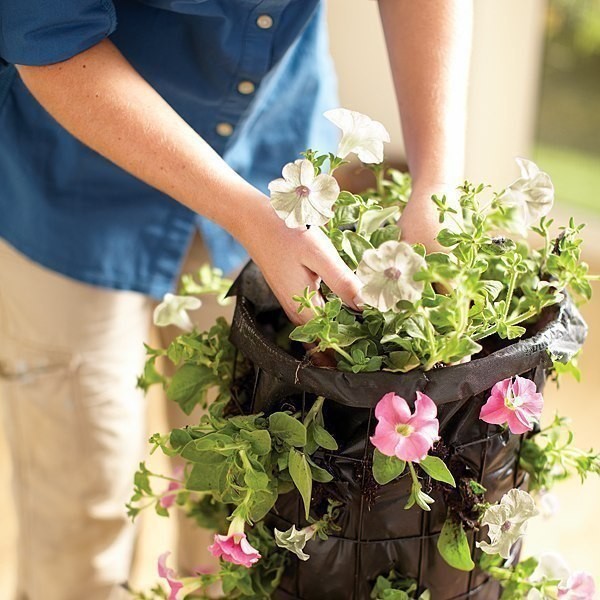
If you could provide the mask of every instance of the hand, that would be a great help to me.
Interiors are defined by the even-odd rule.
[[[401,229],[403,240],[411,244],[420,243],[424,245],[428,253],[435,252],[446,252],[446,249],[437,242],[436,237],[442,228],[455,229],[455,224],[447,218],[444,223],[439,223],[439,212],[431,197],[436,194],[439,198],[446,194],[447,201],[459,214],[453,216],[458,219],[460,214],[458,200],[458,195],[455,184],[443,184],[420,185],[416,183],[413,187],[411,197],[400,218],[398,223]]]
[[[290,229],[274,212],[268,203],[264,203],[253,216],[251,226],[245,227],[243,233],[239,238],[262,273],[290,320],[297,325],[304,323],[314,315],[305,309],[301,314],[297,312],[298,304],[291,299],[295,295],[300,295],[307,286],[312,290],[318,290],[321,281],[325,282],[329,288],[341,298],[344,303],[354,309],[358,310],[355,300],[362,285],[356,276],[343,261],[325,234],[317,226],[306,229]],[[324,300],[318,292],[313,299],[314,304],[323,304]]]

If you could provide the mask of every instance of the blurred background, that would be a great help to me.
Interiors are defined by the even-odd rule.
[[[514,156],[530,157],[552,176],[558,202],[553,214],[558,225],[567,222],[569,215],[586,224],[584,255],[594,273],[600,273],[600,0],[504,0],[500,2],[475,1],[474,37],[467,137],[466,177],[475,182],[485,182],[502,189],[518,176]],[[402,137],[376,2],[364,0],[329,0],[331,48],[338,71],[341,106],[362,112],[384,123],[393,138],[386,150],[390,163],[401,166],[404,162]],[[600,586],[600,520],[597,516],[600,503],[600,477],[582,484],[576,479],[555,488],[560,505],[558,514],[547,521],[541,517],[533,520],[526,540],[525,553],[560,552],[573,570],[589,570]],[[591,331],[580,362],[581,384],[566,375],[559,388],[549,382],[546,392],[545,421],[549,422],[555,412],[571,417],[576,446],[600,449],[600,369],[595,365],[600,354],[600,286],[595,287],[596,298],[582,309]],[[143,554],[138,557],[134,582],[143,587],[155,582],[155,556],[170,546],[170,522],[148,513],[142,523]],[[9,493],[0,495],[0,511],[3,534],[0,538],[0,598],[8,597],[14,581],[13,555],[15,534]],[[150,431],[167,430],[158,399],[150,397]],[[10,474],[4,440],[0,436],[0,487],[8,491]],[[161,457],[154,456],[154,466],[160,470]]]

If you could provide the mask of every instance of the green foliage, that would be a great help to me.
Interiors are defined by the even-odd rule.
[[[568,375],[572,376],[577,382],[581,382],[581,372],[578,366],[578,361],[581,351],[578,351],[568,362],[564,363],[558,360],[553,360],[551,374],[558,387],[563,376]]]
[[[215,324],[206,332],[197,332],[185,333],[176,337],[166,350],[157,350],[146,346],[148,356],[143,374],[138,380],[138,387],[147,390],[152,384],[161,383],[166,389],[167,397],[177,403],[186,414],[190,414],[197,404],[206,408],[208,391],[215,388],[218,392],[217,401],[213,406],[212,411],[218,411],[229,401],[234,365],[235,348],[228,339],[230,327],[224,318],[218,318]],[[175,365],[176,371],[170,380],[158,373],[155,365],[156,359],[163,355]],[[238,375],[243,374],[247,366],[240,356],[236,366]]]
[[[305,455],[294,448],[290,448],[288,466],[292,480],[301,494],[305,508],[305,517],[308,518],[309,514],[312,490],[312,474]]]
[[[291,340],[317,345],[315,351],[334,350],[338,369],[354,373],[379,371],[406,372],[418,367],[428,370],[435,366],[453,364],[481,351],[480,341],[494,334],[505,339],[520,338],[543,309],[559,302],[566,290],[579,301],[589,300],[591,292],[589,268],[581,259],[581,228],[571,220],[556,239],[551,238],[549,230],[552,221],[544,217],[532,230],[543,239],[540,249],[530,247],[525,241],[497,237],[497,230],[512,231],[515,226],[516,212],[503,204],[502,193],[490,194],[484,185],[475,185],[465,182],[459,189],[460,214],[445,198],[433,197],[443,227],[436,239],[447,251],[425,255],[426,267],[414,276],[425,284],[422,298],[416,302],[400,301],[394,311],[383,312],[367,306],[361,314],[343,305],[339,298],[325,289],[326,303],[323,307],[313,304],[314,291],[306,290],[303,295],[294,297],[300,310],[313,313],[309,322],[295,328],[290,335]],[[351,269],[356,270],[364,252],[390,239],[401,239],[396,222],[407,198],[397,188],[398,175],[374,168],[379,187],[360,196],[342,191],[334,208],[334,217],[323,228],[342,258]],[[423,255],[424,249],[416,244],[415,249]]]
[[[220,580],[226,598],[270,598],[281,578],[287,554],[277,551],[272,534],[262,521],[281,495],[296,489],[303,500],[304,516],[320,540],[335,530],[340,503],[330,502],[327,513],[318,520],[310,513],[314,482],[327,483],[333,478],[316,457],[338,450],[338,444],[325,425],[323,397],[317,397],[304,415],[292,408],[272,413],[246,415],[231,401],[235,375],[241,382],[250,372],[250,367],[229,341],[229,325],[220,318],[208,332],[181,333],[165,350],[147,347],[147,362],[137,385],[144,390],[159,383],[187,415],[199,405],[207,410],[196,424],[151,436],[152,452],[159,448],[168,456],[179,456],[186,466],[180,482],[168,489],[175,479],[150,472],[142,462],[134,480],[134,492],[127,509],[132,518],[149,506],[165,517],[170,513],[161,501],[168,495],[199,525],[224,533],[232,519],[236,526],[244,520],[249,541],[263,557],[250,569],[222,561],[219,574],[198,575],[195,597],[205,598],[207,586]],[[433,197],[442,227],[437,241],[448,250],[425,255],[425,248],[416,244],[413,249],[425,258],[425,267],[414,277],[423,283],[423,296],[416,302],[400,301],[393,311],[383,312],[368,306],[361,312],[353,311],[324,286],[325,305],[314,305],[315,291],[306,290],[295,298],[299,312],[310,311],[311,320],[289,333],[292,341],[314,344],[313,352],[334,350],[339,370],[355,373],[386,370],[398,373],[454,363],[481,351],[480,341],[494,334],[505,339],[519,338],[544,308],[560,301],[566,290],[579,300],[589,300],[591,289],[587,265],[581,261],[581,229],[571,221],[556,240],[549,235],[550,221],[543,218],[534,230],[542,239],[541,249],[531,249],[525,242],[496,237],[496,230],[511,230],[514,212],[502,204],[500,193],[482,201],[487,188],[466,183],[460,189],[460,210],[450,205],[445,197]],[[375,188],[362,195],[340,192],[333,217],[323,230],[348,266],[356,270],[365,252],[401,236],[397,221],[410,195],[410,177],[374,164]],[[552,426],[524,442],[520,465],[530,473],[533,487],[549,489],[555,481],[577,471],[583,479],[588,472],[600,472],[599,456],[574,449],[563,419],[556,419]],[[405,509],[415,506],[428,511],[434,500],[422,488],[448,493],[457,482],[442,459],[430,455],[415,465],[373,451],[373,479],[382,486],[407,473],[413,482]],[[474,569],[464,525],[450,513],[439,536],[438,549],[446,561],[457,570]],[[416,583],[393,572],[377,579],[371,595],[372,599],[405,600],[430,598],[426,590],[419,597]],[[182,294],[224,293],[227,287],[219,272],[205,267],[194,277],[183,277]],[[516,599],[526,586],[530,563],[508,569],[490,561],[489,570]],[[309,150],[305,154],[319,174],[328,163],[330,172],[344,162],[333,155],[321,155]],[[172,361],[174,376],[166,378],[157,367],[157,359]],[[484,487],[470,480],[472,494],[483,497]],[[139,599],[165,597],[158,587]],[[556,373],[574,369],[556,366]]]
[[[475,566],[471,557],[470,546],[463,525],[459,522],[449,516],[444,523],[438,540],[437,547],[441,555],[449,565],[459,570],[466,571],[471,571]]]
[[[220,304],[225,304],[229,302],[225,297],[233,282],[228,279],[223,277],[223,272],[219,269],[213,268],[209,265],[205,264],[196,272],[195,276],[192,274],[182,274],[179,295],[205,295],[209,294],[216,295],[217,299]]]
[[[406,462],[394,456],[387,456],[383,454],[376,448],[373,455],[373,476],[377,483],[384,485],[395,479],[403,473],[406,466]]]
[[[485,554],[481,557],[480,564],[480,568],[488,572],[493,577],[500,582],[502,589],[501,600],[527,600],[529,593],[532,589],[536,589],[540,591],[543,598],[556,598],[558,594],[557,591],[558,580],[548,580],[532,582],[529,579],[538,565],[538,560],[534,557],[530,557],[511,566],[504,566],[504,560],[498,555],[489,555]]]
[[[418,596],[417,583],[414,579],[404,578],[392,570],[386,577],[380,575],[377,579],[369,597],[373,600],[430,600],[431,596],[428,590],[424,591]]]
[[[432,478],[436,480],[447,484],[453,487],[457,486],[453,476],[444,462],[438,457],[427,455],[418,465]]]
[[[138,471],[134,474],[134,489],[130,502],[126,505],[127,509],[127,513],[132,519],[136,518],[140,511],[153,506],[156,513],[160,516],[168,516],[168,510],[161,505],[161,499],[167,495],[175,496],[178,503],[182,504],[186,502],[189,495],[185,489],[168,490],[168,484],[176,479],[151,472],[146,466],[145,462],[140,462]],[[155,479],[163,480],[162,488],[158,492],[154,488],[151,481]]]
[[[573,445],[573,434],[570,429],[566,418],[555,415],[553,422],[548,426],[530,438],[524,440],[520,456],[520,465],[530,476],[530,489],[548,491],[558,482],[567,478],[574,474],[578,474],[583,483],[589,473],[600,475],[600,454],[592,450],[584,451],[577,448]]]
[[[132,600],[168,600],[168,593],[158,584],[157,584],[148,591],[138,591],[127,588],[130,594]]]

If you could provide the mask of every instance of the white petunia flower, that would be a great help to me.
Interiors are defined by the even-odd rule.
[[[332,176],[323,173],[316,176],[313,164],[308,159],[300,159],[292,163],[286,164],[282,171],[283,178],[271,181],[268,187],[271,193],[271,204],[278,216],[283,219],[288,227],[295,228],[311,225],[319,226],[325,224],[333,215],[333,206],[338,197],[340,190],[338,183]]]
[[[534,500],[531,495],[524,491],[515,488],[506,493],[498,504],[490,506],[485,512],[481,520],[481,525],[487,525],[490,542],[477,542],[477,546],[489,554],[498,554],[507,560],[510,556],[510,550],[513,545],[525,532],[528,520],[538,514]]]
[[[566,581],[570,575],[570,570],[568,566],[560,555],[555,553],[547,553],[540,556],[537,566],[529,578],[531,582],[536,583],[551,580],[558,580],[561,582]]]
[[[185,331],[192,331],[193,325],[186,310],[195,310],[201,307],[201,303],[200,299],[190,296],[179,296],[169,293],[164,295],[163,301],[155,308],[153,315],[154,324],[160,327],[174,325]]]
[[[424,284],[414,280],[414,275],[426,266],[425,259],[420,255],[406,242],[390,240],[381,244],[378,248],[365,250],[356,273],[363,284],[360,292],[360,296],[363,302],[382,311],[396,310],[397,301],[406,300],[413,302],[419,299],[422,295]]]
[[[299,559],[305,561],[311,557],[302,551],[309,540],[312,539],[316,531],[315,526],[308,526],[298,531],[293,524],[291,528],[285,531],[281,531],[275,528],[274,530],[275,540],[278,547],[286,549],[295,554]]]
[[[537,503],[541,516],[545,519],[549,519],[557,514],[560,508],[560,503],[558,497],[553,493],[545,491],[541,491],[536,497]]]
[[[390,135],[382,124],[361,113],[342,108],[325,111],[324,116],[342,130],[342,136],[336,155],[341,158],[345,158],[349,154],[354,152],[363,163],[377,164],[383,162],[383,142],[390,142]]]
[[[554,188],[550,176],[544,172],[532,161],[522,158],[515,158],[522,175],[508,187],[501,196],[502,203],[509,207],[515,208],[515,216],[516,220],[515,227],[518,232],[525,235],[529,226],[537,223],[541,217],[547,215],[552,208],[554,200]]]

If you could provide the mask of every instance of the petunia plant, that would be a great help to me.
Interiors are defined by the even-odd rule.
[[[422,245],[404,243],[398,220],[411,192],[407,177],[381,165],[384,137],[377,124],[343,109],[327,113],[328,118],[341,127],[344,133],[337,156],[307,151],[303,160],[288,164],[283,173],[312,164],[314,171],[307,178],[331,177],[340,165],[340,157],[354,151],[374,173],[377,186],[360,195],[341,191],[332,205],[327,199],[326,208],[320,208],[321,197],[312,198],[302,185],[286,192],[295,201],[287,206],[281,200],[279,179],[272,183],[272,205],[287,224],[302,227],[319,223],[347,265],[354,270],[363,285],[359,296],[364,308],[360,313],[343,304],[323,285],[321,289],[327,301],[325,308],[310,301],[315,296],[307,290],[296,297],[300,311],[310,311],[312,319],[292,332],[291,340],[319,344],[319,350],[333,350],[339,369],[353,372],[385,370],[403,373],[421,366],[426,370],[442,365],[450,365],[480,353],[487,338],[494,336],[509,340],[521,337],[544,309],[561,301],[566,291],[579,301],[590,299],[593,278],[581,258],[581,227],[571,221],[552,238],[549,215],[555,195],[550,177],[529,160],[519,158],[520,177],[504,189],[493,192],[487,185],[464,182],[458,189],[458,205],[443,197],[433,196],[441,227],[437,240],[446,251],[427,253]],[[532,245],[529,238],[537,237],[541,243]],[[365,135],[364,147],[357,141]],[[299,219],[303,212],[312,218]]]
[[[438,457],[427,454],[438,437],[439,423],[437,419],[437,406],[425,393],[417,392],[414,413],[411,413],[406,400],[393,393],[385,394],[377,404],[374,415],[378,420],[374,436],[370,439],[375,448],[373,459],[373,475],[378,484],[384,485],[401,475],[407,466],[412,480],[411,492],[404,509],[409,509],[416,504],[424,510],[429,511],[434,500],[424,492],[415,468],[415,463],[429,477],[454,487],[455,481],[446,464]]]
[[[556,235],[551,234],[552,183],[548,175],[527,159],[518,159],[520,177],[500,191],[465,182],[458,188],[458,204],[434,195],[441,225],[437,241],[445,251],[428,253],[422,245],[405,242],[398,221],[410,195],[410,176],[383,166],[383,148],[389,137],[383,125],[361,114],[338,108],[324,115],[343,131],[336,153],[321,154],[313,149],[283,167],[282,176],[269,184],[272,208],[290,228],[320,227],[362,284],[357,310],[346,305],[323,284],[320,290],[299,290],[294,299],[310,319],[287,334],[304,355],[303,368],[318,351],[333,355],[337,370],[354,373],[426,371],[468,360],[529,333],[546,310],[569,294],[579,302],[591,298],[591,277],[581,257],[581,228],[572,221]],[[327,425],[329,399],[308,393],[301,403],[284,402],[263,413],[250,410],[257,382],[255,369],[230,342],[230,326],[222,317],[207,331],[197,331],[189,311],[202,310],[198,296],[211,292],[223,297],[230,284],[218,271],[204,266],[195,277],[185,275],[179,295],[168,294],[153,314],[157,326],[175,326],[183,331],[165,348],[147,348],[148,358],[138,384],[144,390],[156,384],[189,416],[198,405],[205,411],[195,424],[150,437],[151,448],[177,458],[179,466],[167,475],[152,472],[142,462],[134,478],[134,492],[127,509],[133,519],[146,507],[165,517],[180,509],[200,526],[215,531],[209,550],[219,561],[218,570],[180,574],[168,564],[168,551],[157,558],[157,573],[164,585],[135,598],[210,598],[209,591],[217,583],[226,598],[270,599],[291,561],[309,561],[318,544],[342,530],[344,506],[335,491],[336,470],[329,461],[341,448]],[[528,475],[529,491],[515,487],[492,503],[482,481],[455,464],[452,446],[446,445],[434,393],[417,392],[404,398],[393,390],[373,399],[374,415],[364,458],[370,471],[361,474],[378,492],[384,486],[406,486],[405,518],[415,518],[442,497],[449,507],[436,546],[451,568],[466,571],[479,567],[501,583],[505,600],[593,599],[595,582],[587,573],[570,571],[557,559],[546,556],[517,561],[513,559],[530,519],[543,512],[554,483],[572,475],[600,474],[600,455],[575,448],[566,420],[557,416],[549,426],[542,428],[543,395],[525,374],[498,380],[473,413],[482,429],[497,437],[521,436],[519,466]],[[373,600],[429,600],[431,593],[386,564],[371,585]],[[360,195],[341,190],[334,174],[352,153],[374,174],[374,187]],[[270,519],[281,496],[297,492],[301,521],[275,527]],[[174,375],[164,376],[160,362],[171,361]],[[556,365],[556,373],[575,369]]]

